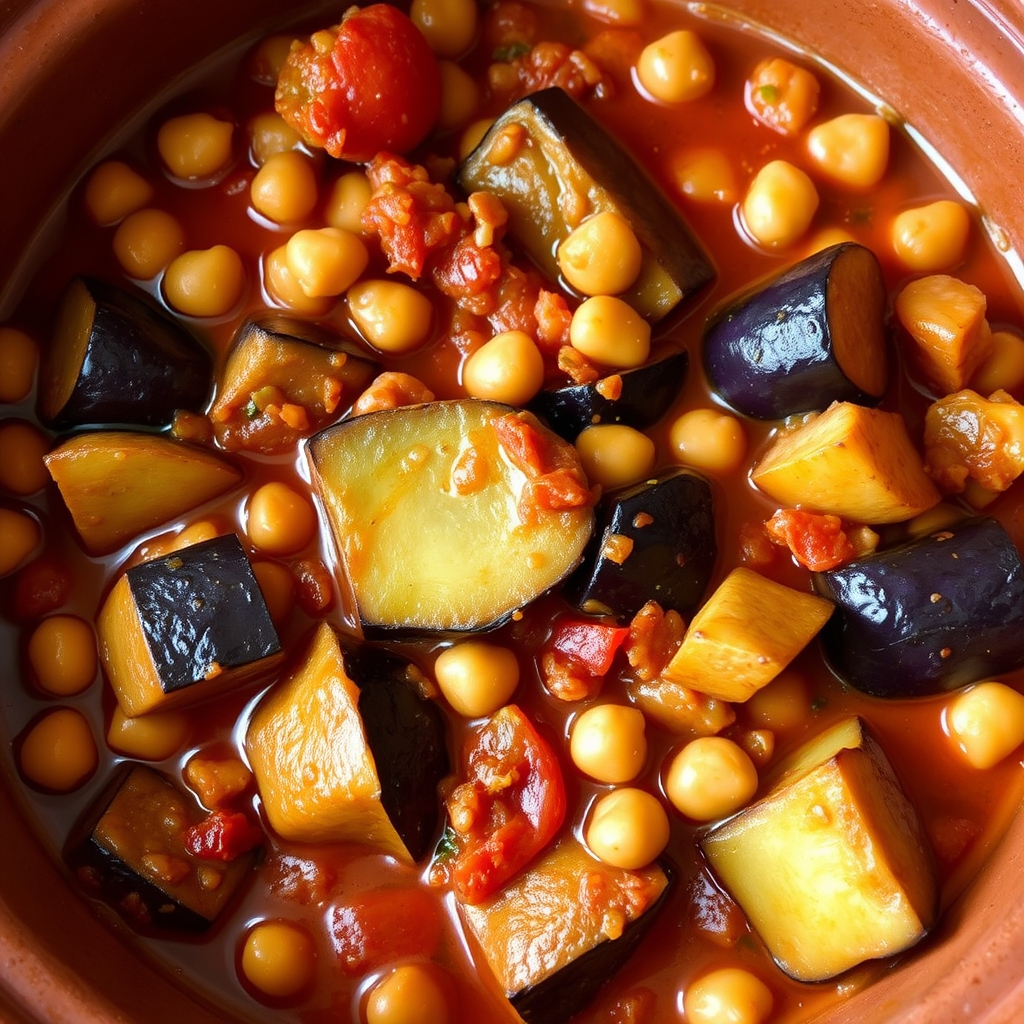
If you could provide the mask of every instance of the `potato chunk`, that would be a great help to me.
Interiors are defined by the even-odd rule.
[[[922,458],[911,441],[901,415],[844,402],[836,403],[792,431],[780,433],[752,470],[752,482],[785,507],[798,507],[839,516],[852,521],[870,524],[900,522],[932,507],[941,499],[937,490],[925,473]]]
[[[833,607],[830,601],[786,587],[741,566],[733,570],[711,596],[693,619],[683,641],[663,673],[667,680],[692,688],[710,697],[728,701],[745,701],[782,671],[816,634],[830,617]]]
[[[932,858],[919,821],[884,754],[856,718],[842,720],[780,764],[778,780],[765,797],[708,833],[701,845],[713,871],[742,908],[781,968],[794,978],[807,982],[828,979],[866,960],[898,953],[918,941],[936,921],[938,893]]]

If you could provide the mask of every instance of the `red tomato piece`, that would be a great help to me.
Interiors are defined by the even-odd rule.
[[[334,158],[366,162],[383,149],[405,154],[419,144],[432,128],[440,109],[441,87],[439,65],[425,38],[406,14],[387,4],[374,4],[363,8],[351,7],[336,28],[315,33],[309,43],[292,48],[280,72],[275,100],[277,112],[311,144],[325,149]]]
[[[788,547],[798,562],[812,571],[826,571],[855,558],[856,552],[843,529],[841,520],[837,516],[805,512],[797,509],[780,509],[767,522],[765,528],[770,538],[779,545]]]
[[[610,669],[617,651],[629,635],[629,628],[579,620],[569,620],[557,625],[549,642],[549,646],[581,663],[593,675],[604,676]]]
[[[264,835],[262,829],[251,823],[243,813],[223,810],[212,811],[204,820],[186,830],[184,836],[185,847],[191,854],[205,859],[231,861],[261,844]]]
[[[26,565],[18,571],[15,581],[12,615],[19,620],[27,620],[43,616],[64,605],[69,598],[73,581],[67,570],[54,559],[42,557]]]
[[[496,712],[489,721],[470,738],[464,756],[463,779],[446,802],[458,849],[451,861],[451,878],[458,893],[465,902],[476,905],[497,891],[547,845],[561,827],[566,813],[566,794],[560,766],[554,752],[517,705],[508,705]]]

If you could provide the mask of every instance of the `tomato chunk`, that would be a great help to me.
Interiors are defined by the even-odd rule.
[[[616,652],[629,635],[629,628],[579,620],[562,621],[555,629],[549,642],[550,646],[578,662],[593,675],[605,675],[610,669]]]
[[[813,571],[826,571],[851,560],[857,554],[844,529],[838,516],[811,513],[796,509],[779,509],[766,524],[766,531],[773,542],[789,548],[793,555],[800,564]]]
[[[230,861],[253,849],[263,841],[263,830],[251,823],[244,813],[220,809],[210,813],[205,819],[185,831],[184,842],[187,850],[195,856],[213,860]]]
[[[469,904],[480,903],[498,890],[543,849],[562,826],[566,810],[565,787],[558,761],[551,748],[517,706],[511,704],[499,710],[470,740],[464,755],[463,779],[446,801],[457,849],[450,863],[451,879],[460,897]]]

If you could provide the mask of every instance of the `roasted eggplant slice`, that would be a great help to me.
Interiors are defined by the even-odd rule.
[[[588,1004],[601,988],[638,948],[668,898],[676,874],[667,864],[659,863],[634,873],[611,867],[593,859],[575,839],[567,836],[486,904],[460,906],[468,928],[475,937],[490,968],[520,1017],[529,1024],[564,1024]]]
[[[134,926],[195,932],[207,929],[233,896],[254,861],[251,851],[229,861],[199,858],[186,847],[186,829],[201,823],[205,814],[192,797],[152,769],[137,764],[116,774],[94,808],[72,835],[65,849],[65,859],[86,891],[108,902]]]
[[[368,632],[472,631],[492,627],[560,581],[576,566],[593,527],[592,497],[573,447],[526,414],[492,402],[461,400],[392,409],[353,418],[313,436],[308,447],[313,481],[323,502],[360,619]]]
[[[54,334],[40,370],[39,415],[49,425],[60,428],[89,424],[155,426],[169,426],[178,410],[203,411],[212,390],[212,360],[204,346],[180,324],[146,301],[110,284],[92,278],[74,278],[61,301]]]
[[[853,242],[838,244],[811,255],[755,291],[729,304],[710,324],[704,336],[704,363],[712,389],[727,403],[742,414],[761,419],[780,419],[794,414],[824,409],[836,400],[875,406],[885,392],[887,377],[885,323],[886,289],[879,262],[871,250]]]
[[[125,572],[112,589],[96,620],[101,657],[109,680],[124,713],[129,716],[191,704],[270,674],[284,655],[252,566],[236,534],[229,534],[183,548],[169,555],[136,565]]]
[[[107,554],[142,533],[223,494],[241,481],[243,475],[237,468],[212,452],[158,435],[123,431],[98,431],[75,436],[55,447],[43,460],[58,488],[84,545],[93,555]]]
[[[246,319],[235,335],[223,375],[223,382],[210,414],[218,442],[226,449],[273,453],[293,446],[299,438],[309,435],[339,418],[355,401],[377,372],[378,365],[350,342],[310,323],[274,313]]]
[[[331,625],[321,623],[303,660],[257,706],[246,736],[246,747],[267,819],[281,837],[300,842],[362,842],[407,863],[421,858],[439,831],[441,807],[437,786],[448,771],[446,738],[440,711],[417,691],[415,670],[401,659],[382,652],[343,648]]]
[[[688,352],[682,351],[673,353],[637,368],[612,375],[596,382],[543,390],[531,401],[530,407],[560,436],[572,442],[587,427],[597,424],[623,424],[642,430],[652,426],[666,413],[681,390],[686,378],[689,362]]]
[[[494,123],[483,140],[461,167],[459,182],[467,192],[483,191],[499,196],[508,211],[510,233],[552,281],[559,279],[556,248],[585,217],[604,211],[617,212],[628,222],[642,247],[642,264],[637,282],[621,296],[647,318],[657,321],[714,278],[714,269],[680,213],[625,148],[564,91],[555,86],[535,93],[510,106]]]
[[[621,620],[629,620],[651,599],[688,617],[701,602],[713,570],[717,554],[713,494],[708,480],[691,470],[677,469],[608,496],[599,510],[600,529],[569,589],[578,608],[589,613],[612,614]]]
[[[827,659],[838,676],[853,687],[878,697],[907,698],[946,691],[1024,666],[1024,568],[1020,554],[1001,525],[993,519],[980,517],[954,524],[941,531],[813,576],[816,591],[837,603],[837,612],[822,634]]]

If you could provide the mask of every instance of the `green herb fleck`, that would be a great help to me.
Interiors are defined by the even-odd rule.
[[[869,208],[859,208],[861,209],[852,210],[848,213],[847,218],[848,223],[867,226],[871,225],[872,215],[872,210]]]
[[[254,398],[250,398],[250,399],[244,408],[244,414],[249,421],[256,418],[259,416],[260,412]]]
[[[445,828],[434,850],[433,859],[434,863],[444,863],[456,856],[459,851],[459,843],[454,829],[450,825]]]
[[[826,707],[828,702],[824,697],[817,697],[812,700],[810,707],[812,713],[818,713]]]
[[[777,86],[770,84],[759,86],[757,90],[759,98],[766,104],[773,104],[778,102],[780,98],[780,91]]]
[[[530,52],[531,46],[524,42],[517,42],[506,46],[497,48],[493,53],[493,60],[500,62],[510,62]]]

